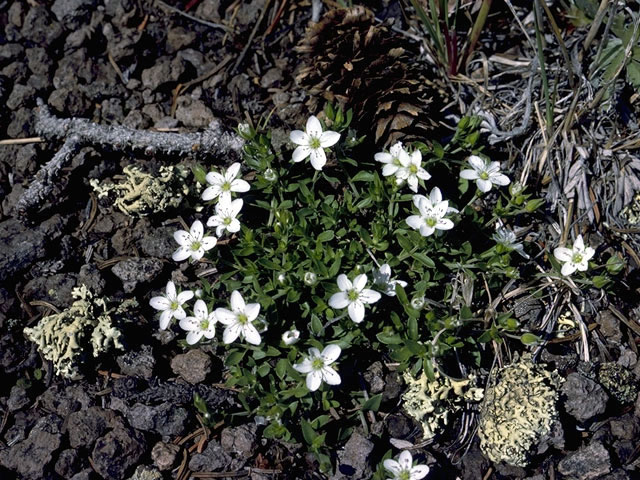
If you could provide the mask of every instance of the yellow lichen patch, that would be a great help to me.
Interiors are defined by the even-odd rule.
[[[435,436],[442,428],[448,424],[449,415],[459,410],[468,402],[477,402],[481,400],[483,395],[482,389],[476,387],[475,376],[470,375],[468,379],[457,381],[444,376],[436,371],[434,381],[430,381],[424,372],[416,379],[408,372],[404,372],[403,376],[408,388],[403,395],[403,406],[406,412],[422,425],[424,439],[429,439]]]
[[[108,197],[113,199],[113,204],[124,213],[131,216],[143,216],[179,206],[183,199],[189,193],[188,183],[184,180],[188,174],[186,168],[179,166],[161,166],[157,176],[145,172],[134,166],[128,166],[123,169],[124,176],[120,176],[118,183],[101,183],[94,178],[90,183],[99,198]]]
[[[640,223],[640,193],[637,193],[634,197],[632,202],[628,206],[624,207],[620,214],[620,217],[626,220],[630,225],[636,225]]]
[[[38,344],[38,348],[45,358],[53,363],[56,374],[68,378],[75,378],[79,377],[78,363],[83,352],[91,350],[94,357],[113,348],[123,349],[120,339],[121,333],[114,325],[114,316],[122,317],[133,307],[138,305],[136,301],[124,301],[117,307],[109,308],[107,299],[94,297],[84,284],[72,291],[72,295],[76,299],[69,308],[60,313],[43,317],[35,327],[24,329],[26,336],[32,341]]]
[[[549,435],[558,417],[556,405],[558,398],[558,388],[563,381],[557,373],[545,370],[543,365],[532,363],[530,356],[523,356],[521,360],[498,370],[492,377],[482,405],[478,432],[481,450],[492,461],[498,463],[503,461],[512,465],[524,467],[528,464],[530,454],[542,438]]]

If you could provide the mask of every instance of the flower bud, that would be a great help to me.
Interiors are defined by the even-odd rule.
[[[313,272],[306,272],[304,275],[304,283],[309,286],[312,286],[316,284],[317,280],[317,275]]]
[[[419,310],[423,309],[425,305],[425,297],[423,296],[421,297],[414,297],[411,301],[411,305],[413,309]]]
[[[300,331],[294,329],[286,332],[282,335],[282,341],[287,345],[292,345],[298,342],[299,340],[300,335]]]
[[[265,180],[272,182],[276,180],[277,179],[277,175],[275,171],[273,169],[269,168],[265,170],[263,175]]]

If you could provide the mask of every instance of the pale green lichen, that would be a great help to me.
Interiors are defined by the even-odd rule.
[[[131,216],[143,216],[179,206],[184,198],[189,192],[189,184],[186,180],[189,173],[184,166],[160,166],[157,176],[147,173],[134,166],[128,166],[123,169],[124,175],[116,177],[118,183],[111,183],[105,182],[101,184],[97,179],[90,180],[90,184],[98,195],[98,198],[108,197],[113,199],[113,204],[122,212]]]
[[[129,311],[137,305],[136,300],[123,301],[117,306],[110,306],[107,298],[96,298],[84,284],[72,290],[72,296],[76,299],[69,308],[57,314],[47,316],[42,318],[34,328],[25,328],[24,332],[30,340],[38,344],[38,348],[45,358],[53,363],[56,374],[68,378],[76,378],[80,376],[79,365],[83,352],[92,351],[94,358],[112,348],[124,349],[121,340],[121,333],[116,326],[118,321],[124,319]]]
[[[603,363],[598,370],[597,381],[621,404],[626,404],[631,403],[636,400],[638,391],[637,381],[632,372],[615,362]]]
[[[632,225],[636,225],[640,223],[640,193],[637,193],[634,197],[630,204],[624,207],[620,214],[621,218],[627,221],[628,224]]]
[[[430,439],[438,433],[448,424],[450,415],[462,409],[467,402],[479,402],[483,396],[483,390],[476,386],[476,379],[474,375],[470,375],[468,379],[457,381],[443,375],[436,371],[434,380],[430,381],[424,372],[416,379],[408,372],[404,372],[403,376],[408,388],[403,395],[403,409],[422,426],[424,439]]]
[[[511,465],[525,467],[528,463],[532,452],[542,439],[549,436],[555,423],[559,419],[556,404],[559,396],[558,389],[563,380],[558,373],[545,370],[542,364],[533,364],[530,357],[526,355],[518,361],[497,371],[492,377],[482,404],[478,432],[481,450],[492,461],[498,463],[503,461]]]

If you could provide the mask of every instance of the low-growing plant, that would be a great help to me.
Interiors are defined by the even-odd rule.
[[[500,170],[500,163],[487,158],[478,144],[479,118],[463,118],[455,134],[446,145],[431,143],[397,144],[371,158],[361,156],[360,139],[350,128],[351,113],[326,107],[323,124],[312,115],[304,130],[291,132],[292,156],[276,154],[265,126],[239,125],[238,132],[245,140],[243,166],[237,163],[221,171],[208,172],[201,166],[194,167],[195,179],[206,187],[202,195],[212,210],[205,233],[201,220],[175,234],[178,247],[173,257],[177,261],[208,259],[218,270],[212,281],[202,278],[191,316],[185,303],[195,295],[190,291],[178,292],[171,281],[164,296],[152,298],[151,305],[161,311],[160,328],[167,328],[173,317],[187,333],[185,345],[211,341],[225,360],[227,384],[238,390],[238,399],[245,409],[232,415],[253,416],[264,426],[263,437],[304,442],[317,458],[323,471],[332,469],[328,446],[345,441],[359,424],[368,429],[364,413],[380,409],[382,394],[368,395],[362,373],[375,361],[394,362],[398,370],[425,371],[432,379],[434,368],[457,370],[444,364],[454,354],[481,362],[480,342],[501,341],[503,333],[520,334],[518,322],[507,312],[494,312],[485,307],[510,279],[518,279],[520,263],[529,257],[511,226],[528,220],[542,202],[531,198],[523,185],[513,184]],[[206,407],[198,403],[199,412],[206,415]]]

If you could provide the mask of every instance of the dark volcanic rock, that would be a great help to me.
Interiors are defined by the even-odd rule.
[[[67,430],[68,432],[70,445],[74,448],[84,447],[91,448],[96,440],[103,435],[116,416],[111,410],[106,410],[99,407],[91,407],[70,414],[68,418]]]
[[[97,473],[107,480],[124,480],[126,476],[127,471],[136,465],[146,450],[146,444],[143,435],[139,432],[135,430],[121,426],[118,426],[104,436],[98,439],[93,450],[92,455],[93,464]]]
[[[157,468],[161,471],[170,470],[176,462],[177,457],[181,447],[172,443],[162,442],[158,442],[153,448],[151,452],[151,456]],[[192,468],[190,465],[190,469],[194,471],[199,471]]]
[[[112,272],[122,281],[125,292],[132,292],[139,283],[149,281],[156,278],[163,268],[163,264],[161,260],[150,258],[131,258],[119,262],[112,267]]]
[[[49,12],[49,8],[41,5],[36,7],[31,7],[24,19],[21,32],[24,37],[34,43],[44,47],[50,46],[63,35],[63,28],[58,22],[54,20]]]
[[[132,376],[146,378],[148,379],[152,377],[155,364],[155,359],[151,347],[147,345],[143,345],[139,350],[132,350],[118,357],[117,362],[121,370],[121,374]]]
[[[86,409],[94,403],[84,388],[80,385],[71,385],[67,387],[60,384],[54,383],[51,387],[42,394],[38,399],[42,407],[48,410],[53,411],[64,417],[72,413],[81,409]]]
[[[606,409],[607,402],[609,397],[602,387],[597,383],[578,373],[570,373],[561,388],[562,393],[566,396],[565,404],[565,408],[567,412],[580,422],[585,422],[603,413]]]
[[[196,454],[192,456],[189,462],[189,469],[195,472],[214,471],[218,471],[227,469],[231,465],[232,459],[225,451],[217,441],[213,440],[208,443],[208,444],[206,449],[200,454]]]
[[[338,470],[331,480],[352,479],[367,479],[371,478],[371,470],[369,464],[369,456],[373,450],[374,444],[359,433],[355,432],[346,443],[343,451],[339,453],[339,459]]]
[[[611,466],[609,453],[601,443],[597,442],[593,442],[589,445],[584,447],[562,459],[558,464],[558,471],[569,478],[579,480],[589,480],[597,478],[611,471]]]
[[[256,452],[254,452],[256,445],[256,434],[257,426],[254,424],[247,424],[236,427],[229,427],[222,430],[220,443],[223,449],[230,454],[237,454],[243,458],[249,458]]]
[[[182,433],[189,415],[184,408],[175,406],[168,401],[157,406],[149,406],[141,403],[137,403],[127,411],[126,416],[131,426],[137,429],[147,431],[154,432],[164,436],[175,436]]]
[[[186,381],[192,384],[196,384],[204,381],[210,372],[212,363],[209,355],[198,349],[194,349],[187,352],[187,353],[178,355],[171,360],[171,370]]]
[[[46,236],[37,230],[29,229],[16,220],[11,219],[4,222],[0,223],[0,251],[2,251],[0,258],[0,281],[3,281],[15,274],[23,270],[40,258],[44,257],[46,252],[45,248]]]
[[[55,472],[63,478],[71,478],[79,469],[81,463],[77,450],[73,449],[68,449],[61,452],[56,460],[54,468]]]
[[[40,419],[31,431],[27,439],[14,445],[7,449],[0,451],[0,465],[17,472],[25,479],[41,480],[44,476],[44,470],[47,465],[52,459],[53,453],[60,447],[62,436],[60,429],[62,423],[62,419],[56,415],[48,415]]]
[[[23,387],[17,386],[12,387],[8,401],[7,406],[10,412],[14,412],[23,408],[30,404],[30,400],[25,389]]]

